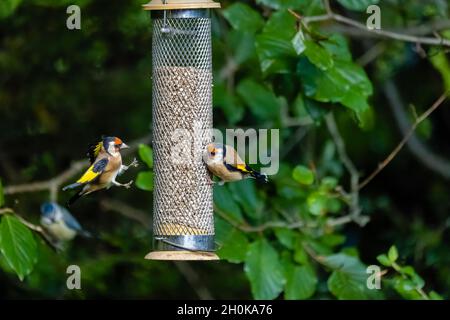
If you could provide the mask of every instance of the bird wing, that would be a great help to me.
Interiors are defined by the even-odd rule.
[[[95,144],[91,144],[88,149],[87,155],[89,158],[91,164],[93,164],[95,161],[101,150],[103,142],[101,141]]]
[[[252,173],[252,169],[246,165],[244,164],[239,164],[235,165],[224,162],[224,164],[227,168],[228,170],[233,171],[238,171],[242,173],[247,174]]]
[[[60,209],[62,213],[65,224],[71,229],[78,231],[81,231],[82,229],[81,225],[79,223],[74,216],[70,214],[70,212],[66,209],[62,207],[60,207]]]
[[[244,173],[244,174],[253,172],[252,171],[252,169],[248,166],[245,163],[234,149],[228,146],[225,146],[224,151],[224,165],[231,171],[238,171]]]
[[[102,158],[97,161],[89,167],[89,168],[77,182],[77,183],[82,184],[86,184],[91,182],[95,180],[105,169],[108,163],[108,159],[106,158]]]

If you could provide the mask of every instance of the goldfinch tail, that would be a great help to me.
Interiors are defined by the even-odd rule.
[[[82,185],[81,183],[74,183],[69,185],[68,185],[62,188],[63,192],[64,191],[71,189],[74,189]]]
[[[262,183],[266,183],[268,182],[268,178],[266,174],[262,174],[256,171],[252,170],[250,174],[251,177],[257,180],[257,182]]]

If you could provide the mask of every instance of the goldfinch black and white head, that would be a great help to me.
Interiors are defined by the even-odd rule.
[[[122,164],[122,157],[119,151],[129,147],[120,138],[116,137],[104,136],[101,141],[90,146],[87,154],[90,160],[91,165],[87,170],[76,182],[66,186],[63,189],[63,191],[78,188],[82,189],[69,199],[67,206],[71,205],[81,197],[103,189],[107,189],[113,185],[128,188],[130,188],[133,181],[123,184],[116,181],[117,176],[118,176],[127,170],[131,166],[136,167],[138,164],[135,158],[128,166]]]

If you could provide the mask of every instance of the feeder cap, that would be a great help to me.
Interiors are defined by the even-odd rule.
[[[166,10],[189,9],[199,9],[220,8],[221,4],[212,0],[165,0],[167,1],[161,0],[152,0],[148,3],[143,5],[144,10]]]

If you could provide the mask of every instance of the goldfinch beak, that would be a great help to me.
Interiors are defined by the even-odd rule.
[[[126,149],[130,147],[126,144],[124,143],[123,143],[122,144],[120,148],[121,149]]]

